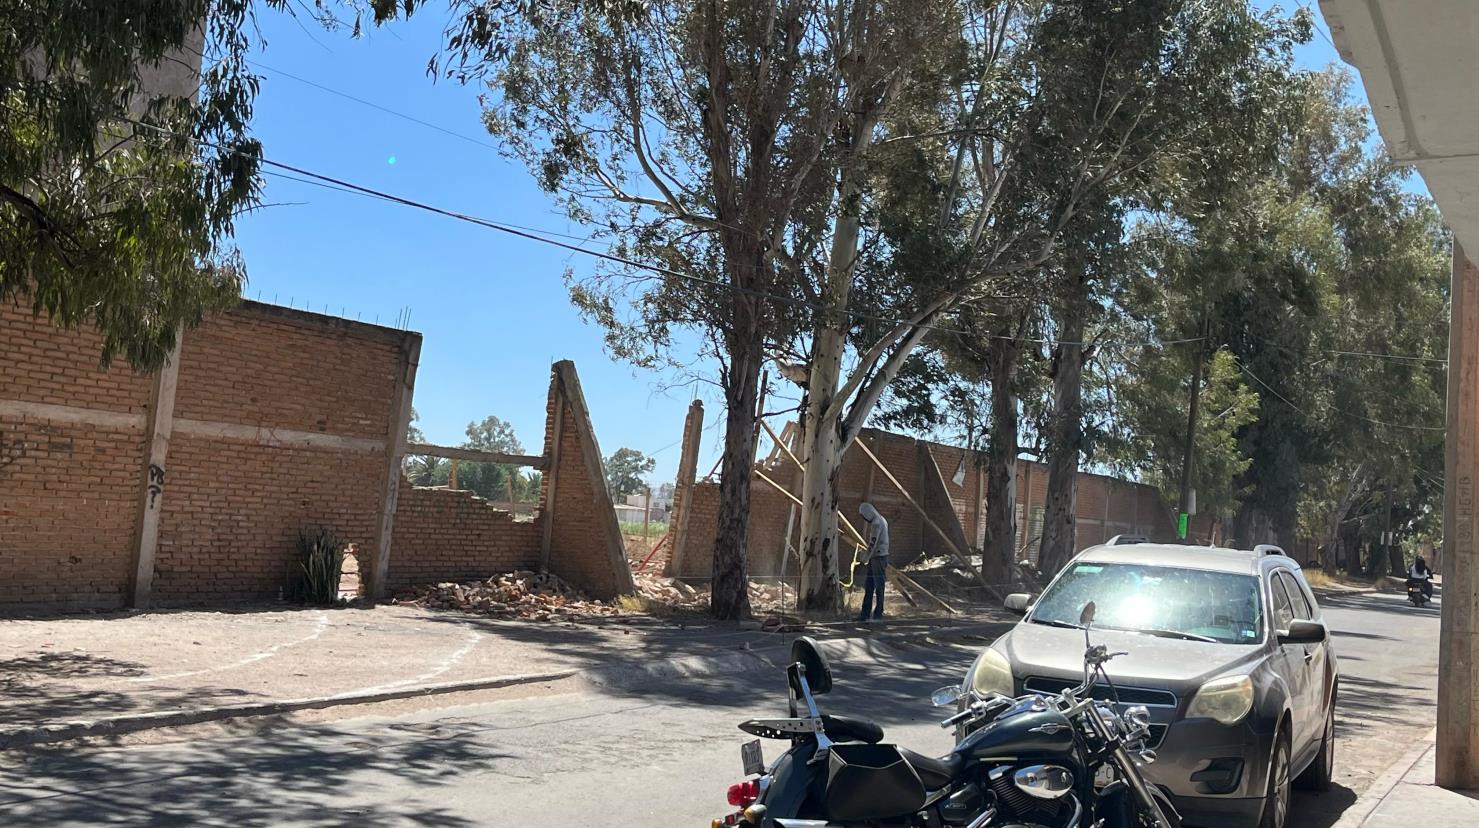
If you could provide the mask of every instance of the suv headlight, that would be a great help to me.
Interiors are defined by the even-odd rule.
[[[1254,697],[1252,680],[1247,674],[1209,681],[1201,687],[1188,708],[1187,718],[1208,717],[1224,725],[1234,725],[1251,711]]]
[[[979,695],[985,696],[995,693],[1014,697],[1014,682],[1011,667],[1005,656],[993,649],[987,648],[977,660],[973,668],[969,686]]]

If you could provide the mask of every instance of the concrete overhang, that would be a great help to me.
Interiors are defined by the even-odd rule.
[[[1320,0],[1320,7],[1341,58],[1359,71],[1378,129],[1391,155],[1398,163],[1414,165],[1437,202],[1446,221],[1466,249],[1479,252],[1479,48],[1479,0]]]

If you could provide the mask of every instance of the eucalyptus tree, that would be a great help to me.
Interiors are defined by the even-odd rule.
[[[246,65],[253,5],[251,0],[129,0],[78,3],[67,0],[0,0],[0,185],[0,302],[18,303],[62,326],[92,325],[101,333],[103,362],[121,354],[139,369],[160,366],[184,326],[198,323],[204,311],[228,306],[237,300],[245,277],[240,255],[230,243],[236,215],[258,203],[260,146],[247,129],[258,84]],[[267,8],[285,9],[287,0],[267,0]]]

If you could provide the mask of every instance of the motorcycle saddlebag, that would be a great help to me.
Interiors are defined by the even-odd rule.
[[[916,772],[893,744],[834,744],[830,750],[828,773],[824,798],[827,817],[832,820],[855,821],[885,819],[912,814],[922,808],[926,800],[926,790]]]

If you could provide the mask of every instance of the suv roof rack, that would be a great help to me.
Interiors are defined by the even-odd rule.
[[[1279,546],[1272,544],[1259,544],[1254,547],[1253,552],[1258,556],[1272,555],[1287,556],[1284,550]]]
[[[1124,534],[1117,535],[1108,540],[1105,544],[1111,546],[1139,544],[1149,542],[1146,537],[1139,535],[1133,535]]]

